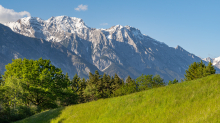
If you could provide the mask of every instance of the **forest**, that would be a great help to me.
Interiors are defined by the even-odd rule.
[[[178,80],[175,79],[166,83],[159,75],[142,75],[133,80],[129,75],[125,80],[121,79],[116,73],[113,77],[106,74],[101,75],[96,70],[94,74],[90,72],[87,79],[81,78],[76,74],[72,79],[67,75],[69,73],[63,74],[61,69],[56,67],[52,65],[50,60],[44,59],[41,58],[37,60],[27,59],[19,59],[13,59],[11,64],[10,63],[5,66],[6,70],[2,76],[1,74],[0,85],[0,121],[9,122],[20,120],[35,114],[46,110],[70,105],[84,103],[100,99],[109,98],[125,95],[146,90],[165,86],[178,83]],[[185,78],[180,82],[188,81],[204,77],[215,73],[215,69],[210,62],[207,66],[202,62],[195,62],[189,66],[188,70],[186,70]]]

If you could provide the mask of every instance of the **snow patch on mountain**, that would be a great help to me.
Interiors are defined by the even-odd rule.
[[[183,49],[182,47],[178,46],[176,48],[170,47],[164,43],[156,40],[146,35],[141,33],[139,29],[129,26],[117,25],[107,29],[97,29],[88,27],[83,21],[82,19],[73,17],[63,16],[59,16],[57,17],[52,17],[47,20],[43,20],[39,18],[29,17],[23,18],[15,22],[6,23],[5,25],[9,26],[13,31],[26,36],[38,38],[48,40],[46,41],[58,42],[74,53],[78,56],[86,61],[91,64],[97,67],[100,71],[104,71],[108,73],[113,75],[117,72],[121,77],[125,77],[128,75],[133,75],[134,78],[142,74],[159,74],[163,75],[167,78],[175,78],[179,79],[183,78],[184,72],[191,63],[200,61],[201,59]]]
[[[212,62],[212,64],[216,67],[220,69],[220,57],[215,58],[211,58],[210,57],[202,59],[207,62]]]
[[[43,20],[39,18],[35,17],[27,17],[20,19],[16,22],[12,22],[6,23],[4,24],[9,27],[14,31],[23,35],[31,37],[42,38],[48,41],[51,41],[60,42],[62,39],[56,36],[60,34],[64,36],[68,33],[76,33],[81,36],[84,36],[84,32],[90,28],[84,23],[82,19],[74,17],[62,16],[58,16],[56,17],[52,17],[47,20]]]

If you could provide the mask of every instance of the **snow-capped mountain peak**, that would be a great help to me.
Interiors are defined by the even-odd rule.
[[[91,28],[86,25],[82,19],[74,17],[62,16],[58,16],[56,17],[52,17],[47,20],[43,20],[39,18],[32,17],[22,18],[16,22],[6,23],[5,25],[10,27],[13,31],[29,37],[32,37],[44,39],[47,41],[58,42],[64,46],[69,50],[87,62],[93,65],[101,71],[105,72],[108,74],[113,75],[116,73],[121,77],[125,77],[129,75],[136,77],[142,74],[160,74],[166,76],[166,80],[171,78],[172,79],[176,78],[179,79],[183,78],[184,73],[188,66],[190,64],[196,61],[200,61],[201,59],[183,49],[182,47],[178,46],[176,48],[172,48],[165,44],[152,38],[149,36],[142,34],[140,30],[134,27],[128,26],[117,25],[112,27],[108,29],[99,29]],[[85,68],[87,73],[89,73],[85,66],[81,66],[77,69]]]
[[[218,58],[214,58],[214,60],[219,62],[220,61],[220,57],[216,57]]]
[[[216,67],[220,68],[220,57],[216,57],[218,58],[214,58],[213,61],[213,65],[218,66]]]
[[[62,40],[61,37],[58,37],[61,35],[65,37],[67,34],[68,33],[76,33],[81,36],[84,36],[84,32],[86,32],[89,28],[84,22],[82,19],[74,17],[62,16],[58,16],[56,17],[52,17],[47,20],[43,20],[39,18],[35,17],[27,17],[20,19],[16,22],[13,22],[5,23],[5,25],[10,27],[13,31],[24,35],[29,37],[33,37],[45,39],[45,40],[50,41],[60,42]]]
[[[212,64],[214,59],[209,57],[202,59],[207,62],[212,62]]]
[[[202,59],[207,62],[211,62],[214,66],[220,69],[220,57],[215,58],[211,58],[210,57]]]
[[[75,28],[73,27],[78,28],[88,28],[82,19],[74,17],[62,16],[58,16],[56,17],[52,17],[45,21],[46,22],[49,24],[61,24],[62,26],[66,26],[68,27],[69,25],[69,28]]]

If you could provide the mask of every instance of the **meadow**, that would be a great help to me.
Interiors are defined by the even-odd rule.
[[[117,123],[121,122],[128,123],[177,123],[175,122],[184,123],[195,123],[220,122],[220,75],[217,74],[190,81],[174,84],[167,86],[156,88],[123,96],[105,99],[100,99],[96,101],[69,106],[56,109],[52,109],[35,115],[20,121],[16,122],[17,123],[80,123]]]

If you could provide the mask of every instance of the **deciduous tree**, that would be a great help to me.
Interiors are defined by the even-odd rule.
[[[15,80],[19,82],[19,86],[21,87],[21,91],[20,91],[24,100],[28,100],[29,101],[33,104],[43,109],[52,108],[56,107],[56,101],[59,97],[63,96],[63,90],[68,87],[67,86],[68,82],[63,73],[62,75],[62,71],[60,68],[56,68],[55,66],[51,64],[50,60],[45,60],[41,58],[37,60],[33,60],[23,59],[19,58],[21,59],[16,59],[11,61],[13,62],[6,65],[6,70],[3,76],[6,82],[10,82],[10,80]]]

